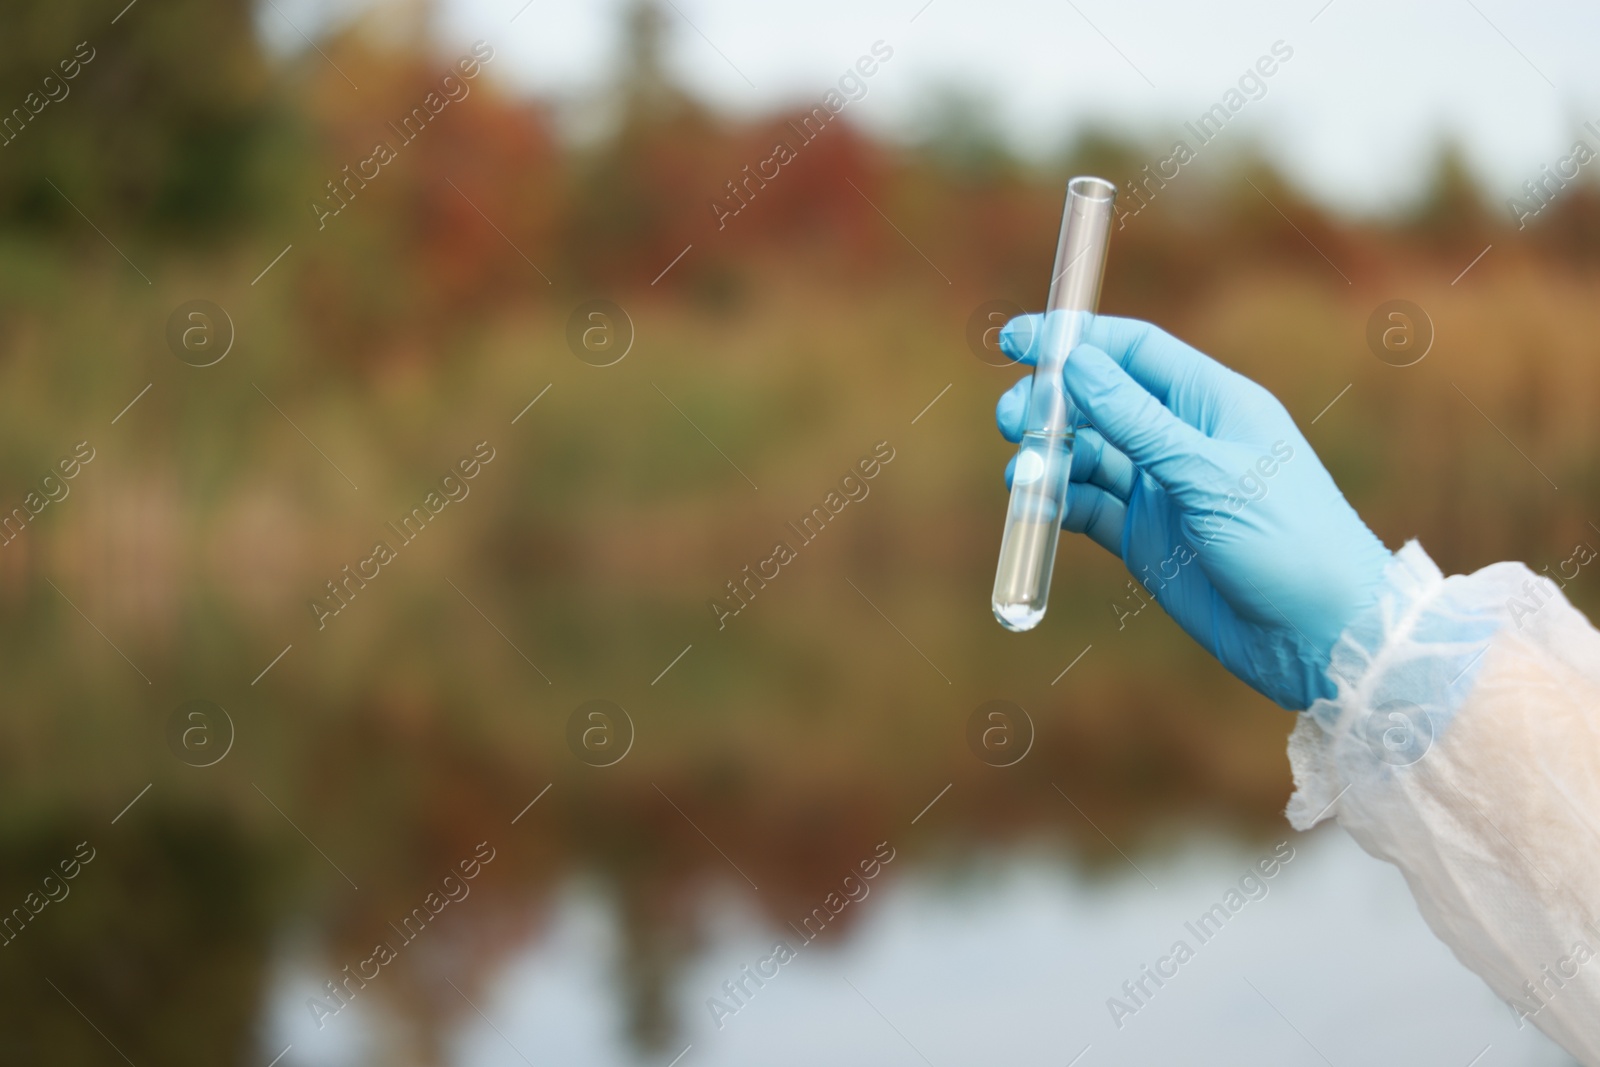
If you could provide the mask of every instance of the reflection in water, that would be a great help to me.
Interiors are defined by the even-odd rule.
[[[1205,839],[1164,860],[1141,859],[1142,870],[1095,877],[1024,849],[946,871],[899,869],[875,884],[849,937],[804,947],[730,1017],[708,1010],[707,1000],[726,999],[725,983],[794,935],[761,916],[747,885],[732,879],[700,902],[708,940],[678,974],[670,994],[680,1038],[664,1053],[640,1054],[629,1037],[618,969],[626,953],[613,902],[593,881],[572,879],[557,901],[546,932],[525,944],[471,1003],[456,992],[446,1061],[460,1067],[521,1067],[527,1063],[664,1066],[687,1047],[682,1067],[745,1064],[1033,1064],[1270,1063],[1274,1064],[1467,1063],[1488,1047],[1485,1064],[1563,1065],[1572,1061],[1529,1026],[1519,1031],[1509,1011],[1426,930],[1397,871],[1364,855],[1341,831],[1325,829],[1288,838],[1295,858],[1268,879],[1246,881],[1247,901],[1217,930],[1191,931],[1196,918],[1223,901],[1274,849]],[[302,1005],[319,978],[288,963],[281,965],[267,1006],[264,1048],[294,1047],[285,1064],[313,1067],[406,1062],[393,1039],[404,1021],[359,1011],[319,1034]],[[1195,951],[1176,972],[1118,1026],[1107,1003],[1181,939]]]

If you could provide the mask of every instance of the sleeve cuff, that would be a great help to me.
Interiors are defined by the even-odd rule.
[[[1332,650],[1328,674],[1336,695],[1318,699],[1301,714],[1288,744],[1297,789],[1285,812],[1292,826],[1303,831],[1337,812],[1339,798],[1358,775],[1417,762],[1449,724],[1472,686],[1494,633],[1503,625],[1505,604],[1498,593],[1526,570],[1518,565],[1497,565],[1472,576],[1446,578],[1419,543],[1412,540],[1387,564],[1375,603],[1345,629]]]

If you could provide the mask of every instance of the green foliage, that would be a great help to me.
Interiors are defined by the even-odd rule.
[[[115,22],[105,3],[67,0],[58,3],[25,5],[7,13],[7,31],[0,37],[0,127],[13,139],[0,148],[0,220],[57,232],[82,222],[61,194],[99,224],[190,237],[239,223],[260,206],[264,191],[251,183],[277,115],[269,96],[269,72],[251,23],[252,5],[246,0],[184,0],[136,5]]]

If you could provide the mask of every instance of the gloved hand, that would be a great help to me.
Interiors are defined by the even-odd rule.
[[[1168,614],[1232,673],[1285,708],[1300,710],[1336,691],[1327,673],[1333,644],[1348,624],[1374,601],[1390,553],[1348,504],[1280,402],[1266,390],[1149,323],[1099,315],[1065,362],[1064,386],[1089,426],[1078,431],[1063,527],[1087,535],[1120,558]],[[1041,315],[1027,315],[1010,321],[999,337],[1003,352],[1022,363],[1034,363],[1031,343],[1043,334]],[[999,399],[997,423],[1007,441],[1019,440],[1031,379],[1023,379]]]

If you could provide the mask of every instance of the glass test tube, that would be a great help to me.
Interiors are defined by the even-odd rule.
[[[1010,631],[1025,631],[1035,627],[1045,614],[1062,519],[1065,513],[1077,413],[1065,391],[1062,376],[1067,356],[1083,335],[1097,307],[1117,189],[1111,183],[1097,177],[1075,177],[1069,184],[1042,334],[1032,344],[1037,355],[1024,426],[1013,473],[1011,494],[991,604],[997,620]]]

